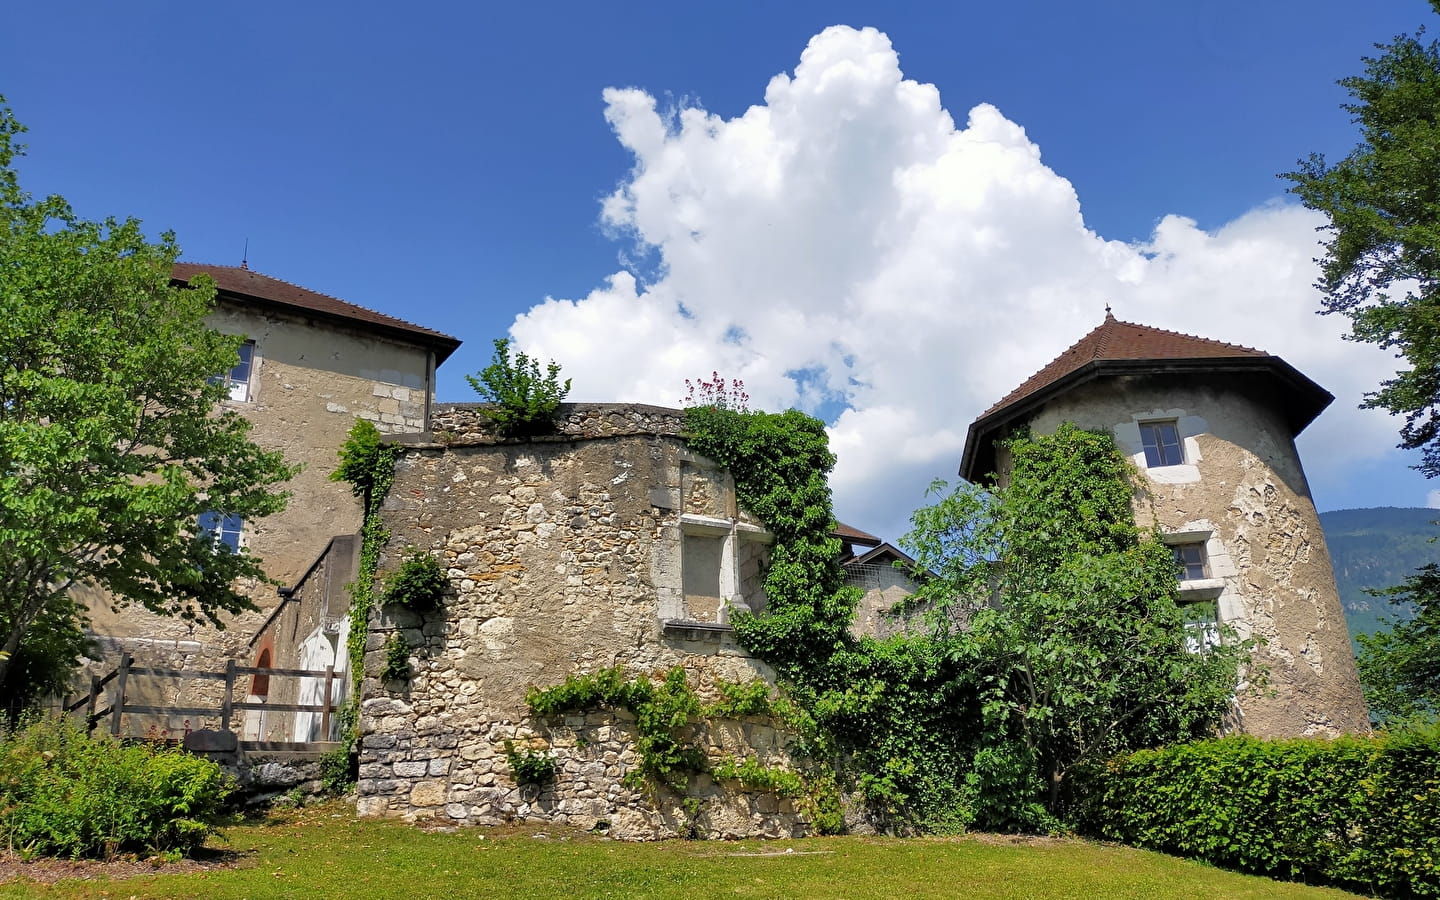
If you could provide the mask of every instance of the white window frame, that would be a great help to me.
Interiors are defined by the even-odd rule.
[[[1142,456],[1145,460],[1147,469],[1169,468],[1186,464],[1185,437],[1180,431],[1178,418],[1145,419],[1138,423]],[[1147,429],[1152,429],[1156,439],[1154,446],[1159,462],[1152,462],[1150,454],[1150,446],[1146,441]],[[1164,443],[1158,430],[1166,426],[1174,430],[1174,445]],[[1164,461],[1165,449],[1172,445],[1179,458],[1172,462]]]
[[[245,523],[243,517],[233,514],[225,514],[213,511],[208,511],[200,514],[197,520],[198,531],[208,533],[213,540],[228,547],[233,552],[238,553],[245,545]]]
[[[238,349],[240,361],[226,373],[214,377],[214,381],[225,385],[229,394],[229,400],[236,402],[248,402],[252,395],[251,387],[256,369],[257,354],[255,340],[245,339]]]

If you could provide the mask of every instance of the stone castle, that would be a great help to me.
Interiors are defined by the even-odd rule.
[[[721,680],[774,679],[768,668],[737,645],[727,619],[732,609],[764,609],[760,580],[771,537],[738,502],[728,472],[685,446],[679,410],[628,404],[564,404],[555,434],[526,441],[497,441],[472,404],[434,404],[434,371],[459,341],[244,269],[190,265],[175,275],[209,271],[221,288],[215,326],[248,337],[249,365],[236,378],[233,403],[256,423],[255,439],[307,464],[288,511],[239,531],[285,588],[253,587],[260,610],[221,633],[185,633],[185,626],[131,610],[95,620],[104,644],[165,665],[208,667],[225,658],[263,667],[346,670],[347,591],[356,574],[360,510],[346,487],[326,480],[354,417],[369,418],[404,447],[381,519],[390,536],[380,562],[386,572],[412,547],[440,558],[452,589],[442,609],[423,615],[382,607],[370,617],[361,699],[360,812],[478,824],[522,818],[609,829],[619,837],[673,835],[683,811],[632,791],[622,781],[637,757],[622,716],[570,716],[561,723],[533,722],[524,700],[526,689],[617,664],[642,674],[683,667],[703,697]],[[1065,420],[1110,429],[1142,470],[1139,522],[1156,522],[1176,551],[1197,643],[1211,639],[1220,622],[1262,639],[1271,690],[1241,693],[1240,729],[1260,735],[1334,734],[1368,727],[1325,544],[1292,439],[1331,400],[1328,394],[1276,357],[1241,347],[1115,321],[1107,321],[973,423],[960,473],[970,480],[1005,477],[993,442],[1021,425],[1043,431]],[[732,790],[701,777],[693,787],[717,835],[783,835],[805,830],[804,816],[782,799]],[[873,634],[888,628],[882,611],[909,590],[891,562],[904,554],[866,533],[839,525],[852,582],[868,588],[855,628]],[[693,738],[708,752],[785,763],[788,738],[764,720],[705,725]],[[555,783],[544,790],[516,784],[505,758],[505,741],[563,749]],[[324,740],[318,715],[248,715],[242,736],[263,740]],[[319,701],[322,684],[254,678],[248,696],[278,704]],[[380,681],[384,643],[396,633],[411,646],[413,677],[404,686]],[[178,683],[158,685],[158,700],[173,701],[190,688]]]

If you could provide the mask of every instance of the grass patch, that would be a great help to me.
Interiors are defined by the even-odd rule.
[[[47,885],[24,881],[0,884],[0,898],[70,898],[81,897],[334,898],[445,897],[682,898],[709,897],[980,898],[1065,897],[1156,898],[1347,897],[1351,894],[1230,873],[1161,854],[1071,840],[979,836],[911,839],[832,837],[782,841],[621,843],[577,832],[532,826],[489,829],[426,830],[397,822],[358,818],[342,803],[286,812],[263,822],[227,829],[222,846],[239,857],[235,867],[174,874],[149,874],[117,880],[69,880]]]

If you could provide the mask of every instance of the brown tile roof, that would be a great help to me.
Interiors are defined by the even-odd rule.
[[[450,355],[462,342],[454,337],[242,267],[196,263],[176,262],[172,273],[174,280],[186,282],[196,274],[204,273],[213,278],[222,293],[251,299],[362,324],[437,350],[437,365]]]
[[[1009,406],[1043,389],[1090,362],[1097,360],[1152,360],[1239,357],[1266,357],[1270,354],[1252,348],[1117,320],[1108,310],[1102,323],[982,414],[983,418],[1004,407]]]
[[[1301,432],[1334,398],[1328,392],[1277,356],[1252,348],[1117,320],[1108,312],[1103,322],[977,418],[969,428],[959,474],[971,482],[989,477],[995,462],[994,442],[1006,429],[1053,396],[1103,375],[1156,374],[1203,376],[1229,372],[1256,375],[1280,389],[1285,400],[1282,411],[1294,434]]]
[[[847,542],[872,546],[876,546],[883,543],[882,539],[841,522],[837,521],[831,533],[834,536],[838,537]]]

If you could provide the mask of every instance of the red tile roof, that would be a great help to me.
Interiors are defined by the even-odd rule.
[[[995,462],[994,441],[1010,427],[1053,396],[1103,375],[1146,374],[1185,375],[1191,377],[1228,373],[1256,375],[1279,387],[1285,400],[1282,411],[1294,435],[1300,433],[1334,398],[1328,392],[1278,357],[1253,348],[1117,320],[1108,311],[1103,322],[977,418],[969,427],[959,475],[971,481],[988,477]]]
[[[204,273],[213,278],[222,293],[319,314],[323,316],[362,324],[437,350],[437,366],[462,343],[454,337],[242,267],[180,262],[175,264],[172,275],[175,280],[186,282],[196,274]]]
[[[1151,360],[1235,357],[1268,357],[1267,353],[1252,348],[1117,320],[1108,310],[1102,323],[982,414],[981,418],[1030,396],[1094,360]]]

